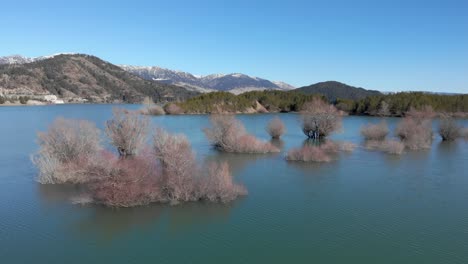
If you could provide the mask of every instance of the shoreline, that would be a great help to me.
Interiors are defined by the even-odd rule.
[[[33,104],[9,103],[7,104],[0,104],[0,107],[46,107],[51,106],[84,105],[113,105],[117,106],[134,105],[141,105],[143,104],[129,103],[75,103],[53,104]],[[300,112],[292,111],[288,112],[239,112],[231,113],[233,112],[217,113],[193,113],[171,114],[163,114],[166,115],[174,116],[193,115],[244,115],[271,114],[269,115],[278,114],[288,114],[286,113],[295,114],[300,114]],[[468,112],[454,112],[449,113],[445,112],[435,112],[435,117],[438,118],[443,115],[447,115],[453,118],[468,119]],[[384,116],[365,114],[357,114],[347,113],[341,116],[359,116],[378,117],[382,118],[391,117],[401,118],[405,116]],[[151,116],[161,116],[159,115],[148,115]]]

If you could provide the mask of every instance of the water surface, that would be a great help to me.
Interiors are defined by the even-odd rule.
[[[174,206],[156,204],[144,207],[125,209],[111,209],[98,206],[81,206],[70,204],[69,197],[77,191],[74,186],[41,185],[34,181],[37,171],[28,157],[37,150],[36,132],[44,130],[57,116],[93,120],[100,128],[111,115],[112,105],[59,105],[42,107],[0,107],[0,251],[1,263],[292,263],[468,263],[468,142],[442,143],[437,137],[430,150],[407,153],[401,156],[391,156],[358,148],[353,153],[340,155],[339,159],[326,164],[287,163],[284,159],[285,151],[302,145],[305,139],[300,129],[297,114],[279,114],[280,118],[287,124],[288,132],[278,144],[284,149],[280,154],[257,155],[223,154],[211,149],[201,130],[210,123],[205,115],[152,117],[152,124],[172,131],[186,134],[201,160],[223,160],[229,163],[236,180],[247,187],[249,195],[229,204],[193,203]],[[345,140],[360,144],[359,127],[367,122],[379,122],[379,118],[361,117],[345,117],[344,131],[332,137],[336,140]],[[239,115],[249,132],[268,141],[264,127],[274,115]],[[393,129],[398,119],[390,118],[386,120]],[[139,106],[123,106],[134,109]]]

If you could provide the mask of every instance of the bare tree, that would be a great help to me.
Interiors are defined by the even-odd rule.
[[[269,134],[273,139],[277,139],[281,137],[286,131],[285,125],[284,124],[279,117],[275,117],[269,122],[266,129]]]
[[[213,115],[211,118],[211,127],[204,129],[205,134],[212,145],[221,150],[226,152],[245,153],[262,153],[279,152],[279,149],[274,146],[270,143],[261,141],[253,136],[248,134],[247,133],[244,126],[232,115]]]
[[[113,118],[106,123],[106,135],[109,137],[111,144],[117,148],[120,157],[125,158],[125,157],[135,155],[139,149],[143,146],[146,140],[149,123],[149,119],[135,113],[127,112],[121,109],[115,108],[113,111]]]
[[[196,200],[195,187],[195,178],[198,172],[195,155],[187,138],[183,135],[172,135],[162,129],[158,129],[153,139],[153,146],[154,152],[162,167],[163,175],[163,180],[161,184],[163,189],[164,194],[171,203],[177,203],[181,201],[187,201]]]
[[[420,149],[429,148],[431,147],[433,135],[432,130],[432,118],[434,117],[434,113],[431,107],[423,107],[422,110],[416,110],[412,108],[406,113],[405,117],[398,125],[396,129],[396,135],[400,138],[407,148],[415,150]]]
[[[169,103],[164,106],[164,108],[165,112],[170,115],[174,115],[183,114],[184,112],[182,108],[176,104],[174,103]]]
[[[461,134],[461,129],[462,129],[454,120],[454,119],[446,115],[443,115],[439,122],[439,134],[444,141],[452,141],[458,138]]]
[[[86,181],[86,177],[81,172],[88,162],[93,161],[101,149],[101,141],[100,132],[93,123],[83,120],[71,120],[62,118],[58,118],[52,124],[47,131],[38,133],[38,143],[40,147],[39,152],[31,158],[35,164],[39,169],[39,175],[38,180],[42,183],[52,183],[81,182]]]
[[[334,106],[330,105],[319,99],[314,99],[314,100],[305,104],[302,111],[302,126],[303,132],[308,138],[315,139],[319,139],[327,137],[331,133],[341,128],[341,117],[339,112]]]
[[[367,140],[384,140],[389,133],[389,130],[387,124],[383,121],[378,124],[368,124],[367,126],[361,127],[361,131],[360,132],[363,137]]]
[[[99,165],[99,167],[94,169],[95,173],[99,174],[98,179],[90,184],[91,196],[94,202],[112,207],[130,207],[148,204],[162,200],[162,191],[159,185],[161,175],[156,163],[152,156],[148,153],[136,155],[130,159],[120,159],[112,156],[112,154]],[[89,173],[94,172],[90,170]]]
[[[207,168],[206,175],[201,177],[200,186],[199,192],[202,198],[209,201],[220,201],[224,203],[229,202],[235,199],[239,196],[248,194],[244,186],[234,183],[228,164],[226,162],[220,163],[215,162],[208,164]]]

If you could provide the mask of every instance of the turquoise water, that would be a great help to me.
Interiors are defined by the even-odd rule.
[[[28,157],[38,149],[35,140],[37,131],[43,130],[58,116],[92,120],[101,127],[111,115],[111,105],[65,105],[41,107],[0,107],[0,263],[348,263],[468,263],[468,142],[442,143],[438,137],[430,150],[407,153],[401,156],[391,156],[358,148],[352,154],[342,154],[338,160],[325,164],[288,163],[284,161],[285,150],[302,145],[305,138],[300,129],[297,114],[279,114],[289,130],[281,143],[283,150],[280,154],[259,155],[223,154],[211,149],[201,130],[209,124],[208,117],[203,115],[152,117],[153,124],[187,135],[200,159],[224,160],[228,162],[236,179],[247,187],[249,195],[229,204],[195,203],[173,206],[156,204],[151,206],[127,209],[111,209],[98,206],[80,206],[71,204],[69,199],[77,190],[72,186],[41,185],[33,180],[37,172]],[[345,117],[342,132],[332,138],[362,144],[359,134],[360,126],[368,122],[378,122],[379,118],[361,117]],[[274,115],[239,115],[248,131],[268,141],[264,126]],[[386,119],[393,128],[398,119]],[[134,109],[139,106],[123,106]]]

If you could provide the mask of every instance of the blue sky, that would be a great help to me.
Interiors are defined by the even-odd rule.
[[[1,2],[0,56],[18,54],[32,57],[62,52],[77,52],[91,54],[116,64],[153,65],[200,74],[240,72],[273,80],[281,80],[297,86],[301,86],[328,80],[336,80],[357,86],[385,91],[418,90],[468,93],[468,1],[373,1],[369,0],[343,1],[242,1],[176,1],[87,1],[24,1],[18,0]]]

